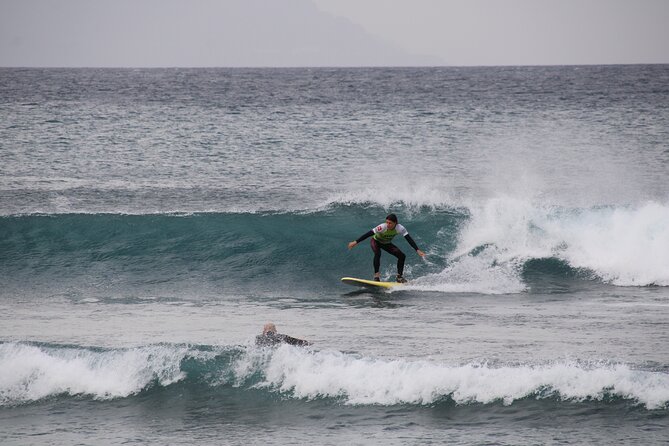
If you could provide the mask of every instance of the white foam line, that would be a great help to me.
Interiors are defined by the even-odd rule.
[[[624,364],[596,364],[585,366],[572,362],[557,363],[542,365],[526,365],[494,367],[484,364],[449,365],[435,362],[364,358],[332,351],[322,352],[311,352],[288,346],[280,347],[266,362],[255,360],[256,367],[250,366],[254,361],[248,357],[241,360],[247,367],[239,367],[237,371],[243,374],[260,367],[266,376],[262,386],[290,393],[298,398],[312,399],[322,397],[343,398],[347,404],[378,404],[382,405],[413,404],[428,405],[448,396],[458,404],[479,403],[487,404],[497,401],[510,404],[517,400],[533,396],[537,398],[555,396],[567,401],[601,400],[607,395],[633,400],[651,409],[661,409],[669,403],[669,373],[635,370]]]

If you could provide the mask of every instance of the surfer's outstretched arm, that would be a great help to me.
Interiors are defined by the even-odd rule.
[[[356,240],[348,243],[348,248],[351,249],[361,242],[362,241],[371,236],[375,233],[371,230],[364,234]]]
[[[286,335],[279,335],[282,336],[282,341],[290,345],[299,346],[307,346],[311,345],[311,343],[305,340],[296,338]]]
[[[411,236],[407,233],[404,237],[413,249],[416,251],[419,256],[424,257],[425,253],[417,247],[417,245]]]

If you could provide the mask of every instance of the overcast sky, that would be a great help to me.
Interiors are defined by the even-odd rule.
[[[0,0],[0,66],[363,66],[605,64],[623,63],[669,63],[669,0],[237,0]]]

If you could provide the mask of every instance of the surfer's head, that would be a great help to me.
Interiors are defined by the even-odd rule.
[[[263,335],[270,333],[276,333],[277,331],[275,324],[271,323],[266,323],[263,328]]]
[[[387,223],[389,229],[394,229],[398,222],[397,217],[395,214],[391,213],[386,218],[386,225]]]

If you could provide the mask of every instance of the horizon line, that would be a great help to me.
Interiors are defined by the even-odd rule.
[[[669,65],[669,62],[638,62],[634,63],[577,63],[555,64],[491,64],[455,65],[312,65],[278,66],[265,65],[249,66],[228,66],[222,65],[218,66],[210,65],[181,66],[177,65],[143,66],[133,66],[111,65],[94,66],[80,65],[59,66],[23,65],[10,66],[0,65],[0,69],[355,69],[386,68],[390,69],[441,68],[498,68],[521,67],[581,67],[604,66],[620,66]]]

